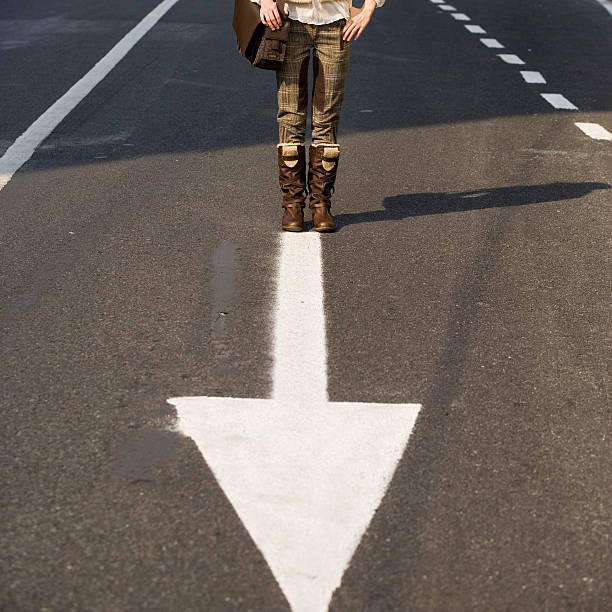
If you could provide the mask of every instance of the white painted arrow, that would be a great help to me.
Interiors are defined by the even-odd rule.
[[[317,233],[295,235],[284,232],[281,236],[281,245],[274,342],[273,399],[255,399],[212,397],[186,397],[167,400],[177,408],[179,430],[194,440],[220,485],[269,565],[294,612],[325,612],[360,540],[383,497],[407,443],[420,408],[419,404],[393,404],[329,402],[327,391],[326,348],[320,238]]]

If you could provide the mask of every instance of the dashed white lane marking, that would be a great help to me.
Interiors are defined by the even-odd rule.
[[[592,123],[576,122],[575,125],[584,133],[590,137],[597,140],[603,140],[612,141],[612,134],[606,129],[602,126],[596,123]]]
[[[448,4],[442,4],[437,8],[439,8],[446,11],[457,11],[456,7],[453,6]]]
[[[553,93],[541,93],[540,95],[555,108],[557,109],[574,110],[578,110],[578,107],[576,106],[565,97],[561,94]]]
[[[598,124],[590,123],[576,123],[575,125],[592,138],[600,140],[608,140],[612,139],[609,131]],[[563,110],[580,110],[562,94],[540,93],[540,96],[556,109]],[[547,84],[546,80],[540,72],[523,70],[519,72],[526,83],[535,84]],[[499,58],[507,64],[516,65],[525,65],[524,61],[518,56],[514,54],[497,54]],[[480,42],[486,47],[496,49],[503,49],[504,45],[494,38],[481,38]],[[464,26],[469,32],[476,34],[485,34],[486,32],[481,26],[474,24],[468,24]],[[445,0],[431,0],[432,3],[437,4],[442,10],[455,10],[451,5],[439,5]],[[612,0],[596,0],[601,4],[612,14]],[[453,17],[460,21],[470,21],[469,17],[462,13],[452,13]]]
[[[525,63],[524,61],[520,59],[521,58],[514,54],[498,54],[499,58],[506,63],[514,65],[524,65]]]
[[[485,34],[486,30],[480,26],[478,25],[476,25],[468,24],[464,26],[468,31],[474,34]]]
[[[480,41],[482,44],[489,48],[496,48],[500,49],[504,48],[504,45],[500,43],[497,39],[491,38],[481,38]]]
[[[535,84],[545,84],[546,80],[540,72],[534,71],[520,71],[521,74],[525,82]]]
[[[362,536],[383,497],[412,430],[421,405],[415,404],[371,404],[328,401],[327,387],[327,357],[321,269],[320,235],[282,233],[275,319],[272,399],[212,397],[186,397],[167,400],[177,408],[179,430],[194,440],[221,487],[269,565],[294,612],[325,612]]]
[[[136,44],[179,0],[164,0],[148,14],[127,34],[86,74],[36,120],[7,150],[0,159],[0,191],[6,186],[18,169],[30,159],[36,149],[66,117],[109,73],[119,62]]]
[[[430,0],[432,3],[437,4],[444,4],[446,0]]]

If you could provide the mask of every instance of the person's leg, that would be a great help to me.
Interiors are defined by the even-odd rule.
[[[315,43],[306,25],[291,19],[291,26],[285,59],[277,73],[278,112],[277,119],[279,127],[279,143],[304,145],[305,139],[307,116],[308,92],[308,74],[310,54]]]
[[[305,137],[307,118],[308,88],[308,72],[310,55],[313,41],[304,24],[292,20],[289,40],[285,60],[277,73],[279,142],[278,149],[279,183],[284,194],[283,201],[284,214],[282,220],[282,229],[288,231],[301,231],[303,227],[303,211],[306,195],[306,166]]]
[[[349,64],[351,43],[342,40],[342,30],[346,21],[342,20],[329,24],[316,27],[315,48],[313,60],[314,82],[313,81],[312,135],[313,145],[337,144],[337,136],[341,110],[344,97],[346,77]]]
[[[350,43],[342,40],[342,32],[345,22],[342,21],[318,27],[315,42],[312,122],[313,126],[313,143],[310,149],[308,179],[310,194],[310,207],[313,213],[314,229],[318,231],[333,231],[336,226],[330,211],[332,195],[336,178],[339,155],[337,136],[340,117],[350,56]]]

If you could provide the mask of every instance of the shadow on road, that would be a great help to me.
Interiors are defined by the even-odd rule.
[[[199,154],[268,144],[272,151],[277,142],[275,81],[273,72],[253,69],[238,53],[231,25],[233,3],[227,2],[180,2],[71,113],[37,151],[24,171],[191,152]],[[367,35],[354,44],[340,134],[367,134],[425,126],[452,126],[467,122],[524,117],[526,130],[534,117],[560,113],[539,95],[547,89],[525,83],[517,68],[504,63],[461,24],[430,3],[388,2],[368,27]],[[150,2],[144,1],[98,3],[93,14],[87,3],[70,0],[61,11],[61,17],[44,17],[50,9],[42,0],[21,3],[11,0],[0,24],[0,40],[4,31],[5,59],[0,66],[0,89],[7,88],[0,117],[0,153],[4,152],[38,116],[106,53]],[[601,121],[600,115],[611,110],[606,58],[612,51],[607,12],[596,3],[570,0],[500,2],[493,8],[481,2],[469,13],[492,35],[500,36],[508,52],[520,55],[531,70],[541,71],[548,81],[547,87],[568,97],[590,121]]]
[[[409,217],[459,212],[561,201],[581,198],[598,189],[608,189],[612,186],[606,183],[591,182],[575,183],[557,182],[543,185],[517,186],[452,193],[427,193],[405,194],[384,198],[384,210],[379,210],[335,215],[338,228],[351,224],[399,220]]]

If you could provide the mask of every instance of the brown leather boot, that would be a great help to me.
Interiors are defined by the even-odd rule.
[[[339,148],[337,144],[310,146],[310,162],[308,174],[308,181],[310,193],[310,199],[309,206],[312,211],[314,230],[320,232],[334,232],[336,225],[330,211],[331,205],[331,196],[333,192],[336,178],[339,158]]]
[[[305,206],[306,192],[306,168],[305,145],[281,144],[278,148],[279,182],[281,189],[284,193],[282,206],[285,211],[282,218],[282,229],[286,231],[294,231],[298,232],[303,230],[304,216],[303,211]]]

